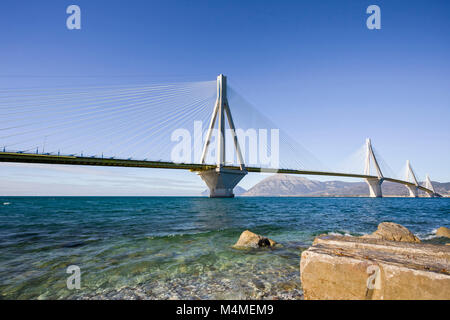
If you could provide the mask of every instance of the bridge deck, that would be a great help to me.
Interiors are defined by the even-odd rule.
[[[201,164],[190,164],[156,161],[104,158],[57,155],[35,154],[22,153],[0,152],[0,162],[31,163],[70,165],[99,166],[128,167],[148,168],[171,169],[180,169],[194,171],[202,171],[215,168],[217,165]],[[280,169],[272,169],[253,167],[245,167],[248,172],[257,172],[277,173],[290,174],[313,175],[345,177],[368,179],[373,178],[377,179],[377,176],[359,174],[335,172],[312,171],[308,170]],[[385,178],[383,180],[411,186],[415,186],[415,184],[410,182],[392,178]],[[422,186],[418,186],[418,189],[430,193],[434,192]],[[226,168],[239,170],[238,166],[224,166]]]

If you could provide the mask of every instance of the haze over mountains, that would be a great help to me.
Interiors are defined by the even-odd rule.
[[[240,189],[234,191],[236,196],[332,196],[369,196],[369,188],[365,182],[322,181],[312,180],[301,176],[282,174],[277,174],[268,177],[251,188],[246,192],[242,193],[245,189],[238,187]],[[408,191],[404,186],[396,183],[388,182],[383,182],[382,187],[383,195],[388,196],[408,196]],[[450,196],[450,183],[446,183],[432,182],[436,192],[444,196],[446,195]]]

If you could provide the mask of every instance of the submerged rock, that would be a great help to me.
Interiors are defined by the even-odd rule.
[[[359,300],[370,299],[376,300],[381,299],[450,299],[450,246],[388,241],[378,239],[338,236],[320,236],[315,239],[313,246],[302,253],[300,264],[300,275],[305,299],[355,299]]]
[[[385,240],[405,242],[415,242],[420,243],[420,239],[418,238],[404,226],[391,222],[383,222],[378,225],[378,229],[376,231],[369,235],[362,236],[361,238],[380,239]]]
[[[450,229],[446,227],[441,227],[437,229],[436,234],[439,237],[445,237],[450,238]]]
[[[272,247],[276,245],[277,243],[271,239],[262,236],[254,233],[248,230],[245,230],[240,236],[240,237],[236,243],[233,247],[236,248],[251,248],[268,247]]]

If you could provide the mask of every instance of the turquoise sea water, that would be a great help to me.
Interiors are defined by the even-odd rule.
[[[298,299],[302,295],[299,272],[300,252],[308,247],[316,235],[323,233],[334,233],[360,235],[373,232],[381,221],[392,221],[404,225],[426,242],[443,242],[432,234],[439,226],[450,226],[450,199],[366,198],[251,198],[217,199],[189,197],[0,197],[0,299],[274,299]],[[251,250],[238,250],[231,248],[245,229],[267,236],[282,244],[283,248]],[[71,264],[81,268],[81,289],[69,290],[66,286],[68,275],[65,270]]]

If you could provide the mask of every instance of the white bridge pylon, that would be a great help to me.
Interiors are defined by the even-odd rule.
[[[427,195],[430,197],[434,197],[437,196],[436,192],[433,185],[432,184],[431,180],[428,174],[426,176],[425,184],[425,188],[426,188],[432,191],[432,193],[428,192],[427,191]]]
[[[411,182],[415,184],[415,186],[409,185],[405,185],[409,192],[409,196],[412,197],[418,197],[418,191],[419,183],[414,172],[412,168],[409,160],[407,160],[406,165],[405,177],[405,181]]]
[[[227,97],[227,86],[226,77],[221,74],[217,78],[217,98],[210,122],[201,158],[201,163],[204,164],[214,129],[216,121],[218,122],[216,138],[217,146],[216,150],[217,160],[217,167],[213,169],[197,172],[206,183],[210,191],[210,197],[220,197],[227,198],[234,197],[233,189],[247,173],[238,140]],[[227,169],[223,167],[226,159],[225,154],[225,117],[227,118],[233,141],[240,167],[240,170]]]
[[[377,160],[373,151],[370,138],[366,138],[366,156],[364,174],[366,175],[370,175],[370,170],[372,161],[377,173],[377,178],[366,178],[365,180],[369,187],[370,197],[382,197],[381,185],[384,179],[382,172],[380,168]]]

